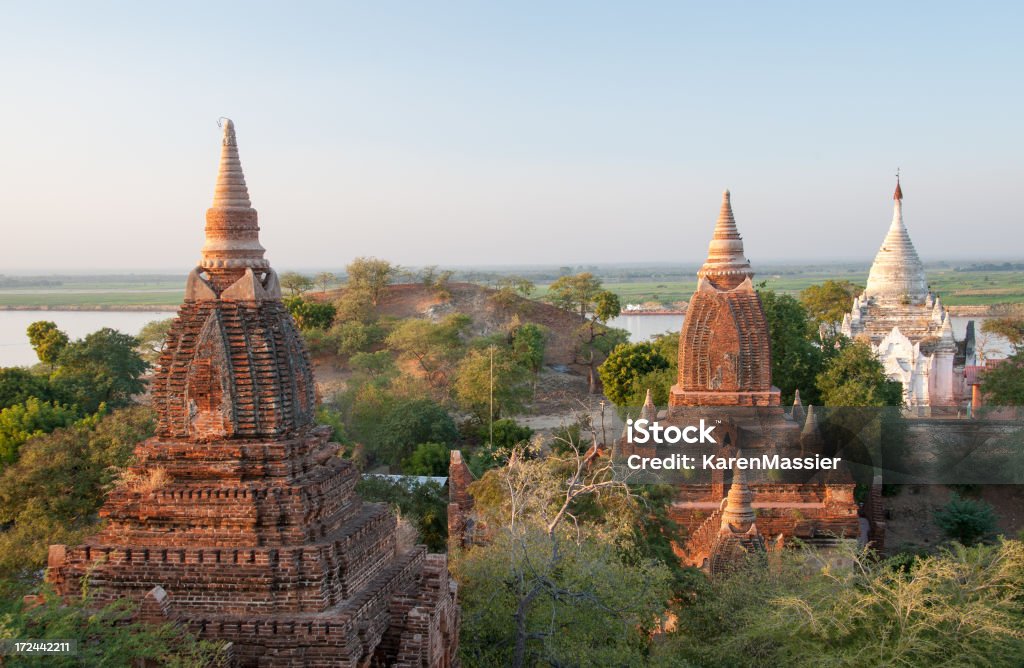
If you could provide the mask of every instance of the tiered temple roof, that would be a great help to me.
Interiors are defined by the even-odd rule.
[[[157,436],[137,446],[133,477],[151,483],[116,487],[99,513],[107,520],[102,530],[77,547],[51,546],[48,578],[64,595],[75,595],[86,585],[99,605],[123,598],[141,602],[145,620],[183,624],[202,638],[232,643],[233,660],[240,666],[455,666],[459,621],[455,590],[444,555],[428,555],[424,546],[402,547],[396,540],[396,520],[383,504],[364,503],[354,491],[359,475],[351,463],[336,456],[338,445],[329,442],[330,429],[314,425],[315,389],[306,350],[292,319],[282,303],[276,274],[265,259],[239,158],[233,122],[225,121],[214,204],[207,213],[206,240],[199,265],[189,276],[185,299],[167,337],[151,389],[158,418]]]

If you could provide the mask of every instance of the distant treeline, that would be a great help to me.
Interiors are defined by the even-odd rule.
[[[50,278],[28,277],[13,277],[0,275],[0,288],[56,287],[62,285],[62,281]]]
[[[969,272],[986,271],[990,272],[1007,271],[1024,271],[1024,263],[1017,263],[1005,262],[1003,263],[984,263],[974,264],[956,267],[954,271],[961,272]]]

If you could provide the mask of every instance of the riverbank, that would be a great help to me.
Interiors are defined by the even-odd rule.
[[[177,311],[179,305],[163,304],[34,304],[0,304],[0,311],[44,311],[67,312],[164,312],[173,313]]]

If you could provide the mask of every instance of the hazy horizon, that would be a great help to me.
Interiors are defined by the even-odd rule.
[[[0,106],[3,140],[0,155],[0,274],[185,272],[197,261],[217,166],[220,115],[234,118],[245,173],[269,260],[280,270],[340,269],[356,256],[378,256],[406,266],[476,267],[651,264],[698,265],[705,254],[724,188],[732,190],[735,215],[754,269],[774,264],[871,263],[890,223],[895,169],[902,168],[905,222],[925,263],[1021,259],[1024,219],[1017,204],[1024,140],[1019,124],[1022,90],[1021,6],[1010,2],[979,6],[864,3],[849,6],[650,3],[616,7],[586,3],[428,6],[412,3],[328,4],[105,4],[103,9],[72,3],[0,7],[0,76],[8,104]]]

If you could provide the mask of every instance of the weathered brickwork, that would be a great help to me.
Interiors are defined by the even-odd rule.
[[[308,357],[255,233],[258,229],[238,162],[233,127],[228,121],[214,207],[207,216],[209,234],[200,266],[190,275],[185,301],[168,335],[151,390],[159,419],[157,435],[138,446],[131,478],[144,483],[114,488],[100,512],[105,521],[102,530],[79,547],[51,546],[47,579],[66,596],[77,595],[86,584],[98,605],[125,598],[137,601],[142,621],[178,623],[204,638],[229,642],[232,661],[241,666],[457,666],[459,615],[456,587],[448,574],[446,556],[428,554],[422,545],[402,552],[396,541],[396,518],[381,504],[364,503],[354,491],[359,474],[349,462],[336,457],[337,445],[329,442],[330,428],[314,426],[315,393]]]
[[[805,415],[801,406],[790,415],[781,407],[780,392],[771,382],[771,351],[767,319],[753,283],[754,272],[746,258],[732,209],[730,194],[726,191],[707,257],[698,274],[698,286],[690,302],[680,336],[678,382],[671,388],[668,411],[657,418],[664,427],[697,425],[701,419],[714,423],[721,456],[735,456],[741,449],[746,457],[770,452],[792,457],[803,450],[823,453],[813,409]],[[844,472],[778,483],[760,479],[743,484],[743,507],[749,508],[751,521],[740,530],[726,529],[723,519],[727,491],[733,482],[724,471],[714,471],[709,482],[679,484],[669,517],[686,529],[689,540],[675,549],[684,563],[720,571],[739,554],[763,548],[767,536],[769,548],[794,537],[826,547],[839,539],[857,539],[860,528],[852,478]],[[658,447],[635,445],[622,438],[617,449],[624,455],[658,456]],[[654,407],[644,407],[649,415]]]

